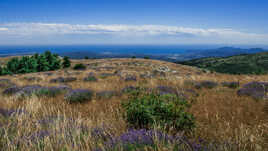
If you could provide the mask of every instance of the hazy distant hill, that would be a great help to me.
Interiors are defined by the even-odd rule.
[[[221,73],[238,74],[267,74],[268,72],[268,52],[261,52],[263,53],[247,54],[239,55],[228,57],[220,57],[196,59],[188,61],[178,62],[177,63],[186,65],[195,66],[201,68],[202,68]]]
[[[215,57],[225,57],[237,55],[246,54],[252,54],[262,52],[266,52],[267,50],[260,48],[256,48],[246,49],[231,47],[224,47],[215,49],[195,50],[189,50],[184,53],[185,54],[174,56],[173,59],[179,61],[184,61],[189,60],[202,58]]]

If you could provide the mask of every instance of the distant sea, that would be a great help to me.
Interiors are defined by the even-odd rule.
[[[208,56],[213,52],[217,53],[212,56],[220,56],[221,53],[224,57],[225,50],[221,50],[220,52],[216,52],[216,48],[217,49],[221,47],[226,47],[226,45],[55,45],[38,46],[36,45],[32,46],[28,45],[20,46],[0,46],[0,57],[13,56],[24,55],[28,55],[37,53],[41,53],[47,50],[52,51],[50,52],[56,53],[62,56],[68,56],[72,58],[83,58],[86,56],[94,58],[94,57],[99,58],[128,57],[133,56],[142,57],[147,55],[151,58],[166,60],[173,59],[174,61],[174,55],[180,60],[188,59],[197,58]],[[249,48],[268,48],[268,46],[251,46],[235,46],[233,47],[248,49]],[[204,50],[214,50],[204,54]],[[234,54],[232,53],[226,54],[226,56]],[[227,46],[230,47],[234,46]]]
[[[200,47],[205,48],[211,48],[214,46],[203,46],[191,45],[187,46],[171,45],[62,45],[40,46],[32,46],[28,45],[30,46],[0,46],[0,55],[6,55],[21,54],[36,53],[40,53],[49,50],[55,53],[59,53],[85,51],[96,53],[122,53],[126,54],[130,53],[149,54],[160,54],[179,53],[183,53],[188,49],[200,49]]]
[[[55,53],[59,53],[60,54],[68,52],[85,52],[100,53],[133,54],[133,53],[140,54],[179,54],[184,53],[188,50],[197,49],[197,50],[204,49],[211,49],[221,47],[220,45],[62,45],[40,46],[7,46],[1,46],[0,44],[0,56],[9,55],[18,55],[36,53],[41,53],[47,50],[49,50]]]

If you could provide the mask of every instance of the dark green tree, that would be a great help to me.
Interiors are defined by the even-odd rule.
[[[80,63],[81,64],[74,64],[76,65],[72,68],[75,70],[85,70],[86,68],[86,66],[85,65]]]
[[[63,59],[63,63],[62,64],[63,68],[67,68],[71,66],[71,62],[69,58],[70,57],[65,56]]]
[[[144,59],[149,59],[149,57],[147,56],[145,56]]]
[[[9,61],[8,62],[6,66],[7,70],[11,73],[15,74],[18,73],[19,66],[20,62],[18,58],[16,57],[17,58],[13,58]]]
[[[44,54],[45,57],[48,63],[49,68],[50,72],[52,70],[56,70],[61,68],[61,62],[59,58],[58,59],[58,55],[54,54],[53,55],[50,51],[46,51]]]
[[[85,56],[85,59],[89,59],[89,57],[87,56]]]
[[[3,75],[3,69],[0,64],[0,75]]]
[[[49,62],[47,60],[45,55],[43,54],[41,55],[39,55],[37,60],[38,64],[38,68],[37,66],[39,72],[45,71],[49,71],[50,67],[49,69]]]
[[[46,52],[40,55],[39,54],[35,54],[32,56],[24,56],[19,58],[17,57],[13,58],[6,63],[6,65],[2,66],[1,67],[0,71],[0,75],[12,74],[25,73],[40,72],[45,71],[49,71],[56,70],[61,68],[61,60],[57,54],[52,54],[51,52],[47,51]]]

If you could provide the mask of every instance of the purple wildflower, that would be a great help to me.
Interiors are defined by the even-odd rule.
[[[137,79],[135,75],[127,75],[125,78],[125,80],[126,82],[131,81],[137,81]]]
[[[237,92],[238,95],[241,96],[245,95],[246,96],[250,96],[256,99],[262,99],[266,97],[267,97],[266,94],[268,90],[268,83],[266,82],[251,82],[245,85],[240,89]]]

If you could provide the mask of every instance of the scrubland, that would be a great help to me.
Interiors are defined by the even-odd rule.
[[[201,150],[216,150],[263,151],[267,150],[268,126],[267,110],[268,106],[266,98],[266,86],[263,93],[253,89],[252,92],[257,94],[250,95],[246,92],[239,95],[238,91],[245,85],[254,81],[263,82],[268,82],[268,75],[232,75],[206,72],[200,69],[172,63],[145,59],[92,59],[88,60],[72,60],[72,66],[78,63],[86,64],[87,69],[83,70],[63,69],[56,71],[14,75],[0,77],[1,90],[0,99],[0,150],[6,151],[21,150],[159,150],[163,151],[174,150]],[[128,93],[123,93],[123,89],[130,86],[151,89],[157,89],[166,93],[181,94],[191,106],[186,110],[195,117],[195,128],[189,131],[177,130],[164,130],[156,124],[151,129],[132,129],[124,117],[125,110],[121,104],[129,99]],[[72,89],[86,89],[92,92],[90,100],[80,103],[69,103],[65,98],[72,90],[52,96],[41,96],[33,95],[19,99],[16,94],[8,95],[3,93],[8,87],[15,86],[20,87],[39,85],[45,87],[56,87],[63,86]],[[238,82],[240,86],[230,87],[222,86],[221,82]],[[73,78],[73,80],[57,81],[58,77]],[[90,75],[89,81],[84,79]],[[127,147],[123,145],[117,145],[126,143]]]

